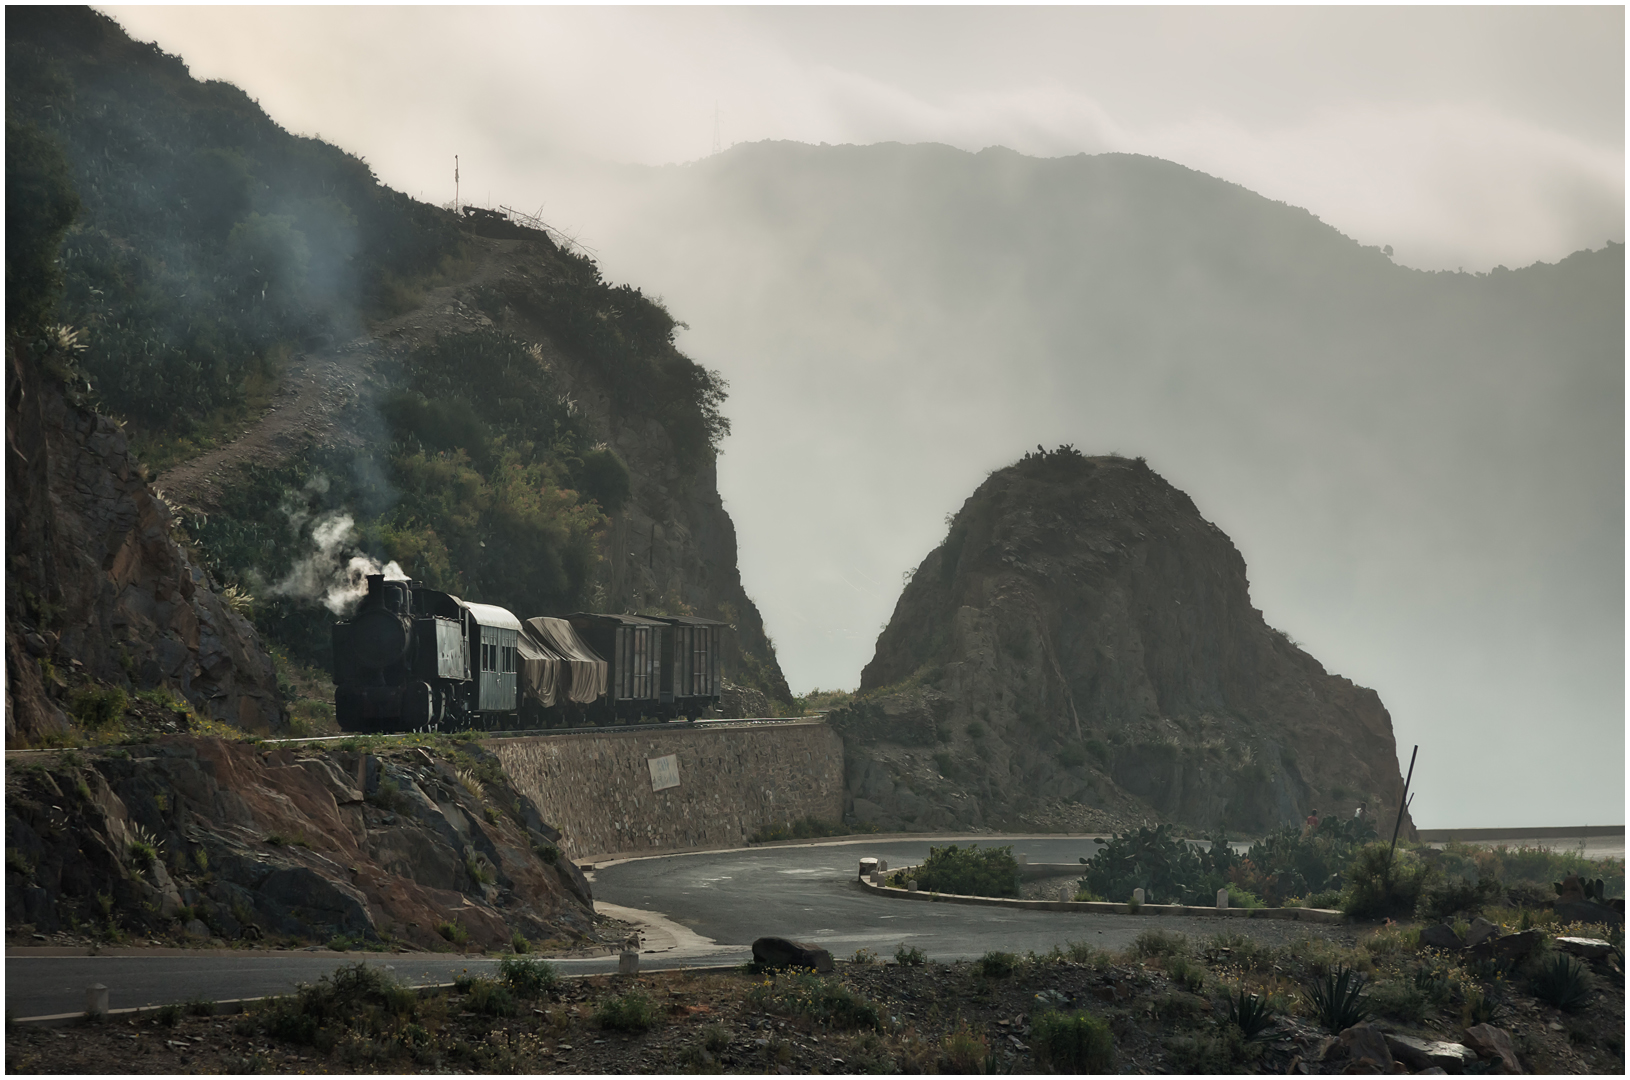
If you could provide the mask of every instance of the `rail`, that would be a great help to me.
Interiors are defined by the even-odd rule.
[[[411,739],[437,735],[452,736],[468,735],[482,739],[537,737],[560,737],[717,728],[749,727],[759,725],[825,722],[825,713],[806,716],[788,717],[699,719],[559,728],[536,728],[505,730],[461,729],[448,731],[396,732],[370,733],[366,732],[344,733],[338,735],[305,737],[254,737],[259,744],[280,746],[335,743],[358,739]],[[5,750],[6,756],[110,749],[119,743]]]

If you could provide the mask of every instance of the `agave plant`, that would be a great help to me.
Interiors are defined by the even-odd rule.
[[[1319,1020],[1326,1030],[1334,1034],[1360,1023],[1370,1015],[1369,998],[1360,995],[1366,981],[1363,975],[1343,965],[1328,968],[1324,977],[1308,984],[1309,997],[1314,1006]]]
[[[1256,1039],[1262,1036],[1274,1022],[1274,1012],[1266,996],[1258,993],[1248,993],[1244,987],[1240,987],[1236,994],[1228,996],[1229,1021],[1239,1028],[1247,1039]]]
[[[1588,1003],[1593,986],[1591,977],[1584,965],[1565,953],[1556,953],[1541,964],[1531,982],[1532,991],[1536,997],[1561,1009],[1572,1011],[1578,1010]]]

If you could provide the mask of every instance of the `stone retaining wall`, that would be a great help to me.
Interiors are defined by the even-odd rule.
[[[498,757],[516,790],[531,798],[544,818],[563,834],[559,844],[568,857],[740,846],[758,829],[810,817],[836,823],[842,816],[843,752],[841,738],[821,720],[754,725],[724,725],[676,729],[642,727],[581,734],[493,739],[485,743]],[[673,755],[679,784],[658,788],[673,779],[659,765],[654,775],[650,762]]]

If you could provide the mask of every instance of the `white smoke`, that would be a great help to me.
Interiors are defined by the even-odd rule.
[[[355,523],[352,515],[342,512],[333,512],[319,518],[311,531],[312,550],[295,564],[285,578],[266,590],[268,594],[320,601],[335,615],[344,616],[354,609],[366,592],[366,577],[372,574],[383,574],[387,579],[406,580],[407,576],[395,561],[382,565],[367,555],[355,552],[353,544],[356,537]]]
[[[330,587],[323,599],[325,606],[335,615],[344,617],[350,614],[360,602],[367,590],[366,579],[369,575],[382,574],[387,580],[409,580],[396,561],[382,565],[366,554],[355,554],[348,560],[339,577]]]

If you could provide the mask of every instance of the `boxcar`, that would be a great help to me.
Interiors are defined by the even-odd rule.
[[[635,615],[576,613],[566,619],[584,643],[608,663],[607,693],[601,711],[618,721],[636,722],[643,717],[667,717],[671,712],[662,701],[659,662],[669,627],[659,620]]]
[[[719,705],[721,688],[720,653],[722,630],[727,623],[693,617],[648,615],[643,617],[668,625],[661,642],[659,699],[672,716],[696,717]]]

